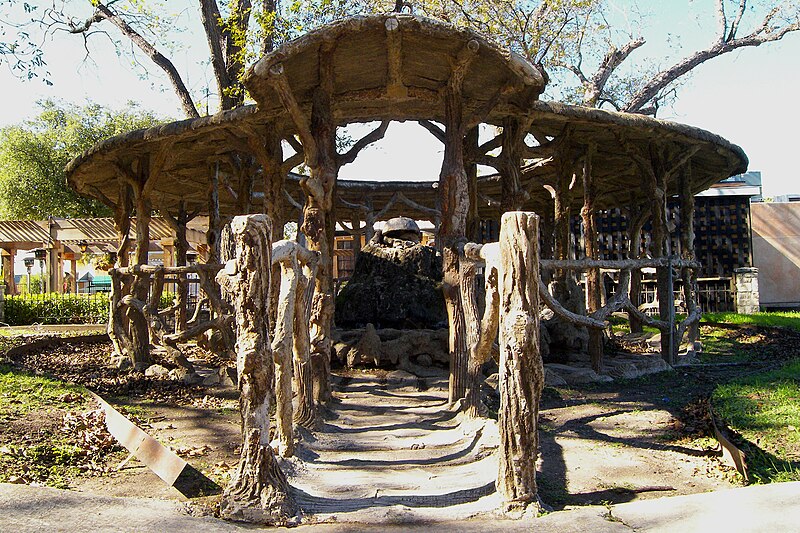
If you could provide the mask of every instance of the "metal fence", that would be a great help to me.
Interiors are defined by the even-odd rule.
[[[698,299],[700,308],[704,313],[727,312],[735,312],[734,299],[731,278],[722,277],[718,278],[704,278],[698,279]],[[638,305],[644,305],[647,310],[658,314],[657,299],[657,282],[653,280],[643,280]],[[682,281],[678,280],[674,285],[674,301],[683,302],[683,292]]]

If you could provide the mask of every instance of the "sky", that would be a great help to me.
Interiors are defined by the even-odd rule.
[[[800,192],[799,174],[796,163],[797,128],[800,123],[800,105],[796,104],[800,81],[800,34],[790,34],[781,41],[756,48],[747,48],[714,59],[696,68],[680,89],[677,101],[669,108],[659,110],[659,118],[685,123],[711,131],[742,147],[750,159],[749,169],[762,172],[764,197]],[[90,41],[91,59],[87,60],[82,39],[61,33],[44,44],[52,87],[37,80],[23,81],[12,75],[4,66],[0,67],[0,92],[3,104],[0,108],[0,127],[32,118],[38,113],[37,100],[55,98],[81,105],[89,100],[118,109],[130,100],[165,117],[182,118],[177,97],[157,73],[144,79],[127,54],[118,55],[109,40],[101,35]],[[626,63],[635,67],[657,63],[670,46],[680,45],[677,55],[682,56],[710,41],[715,22],[702,12],[710,7],[711,0],[667,0],[644,3],[651,11],[643,18],[631,13],[626,0],[610,0],[619,10],[611,19],[622,26],[640,27],[648,43],[631,56]],[[431,180],[438,176],[443,151],[441,144],[414,123],[392,123],[383,141],[361,153],[356,162],[343,168],[339,176],[351,179],[384,179]],[[207,46],[199,24],[187,8],[179,21],[191,29],[181,36],[189,45],[168,54],[195,94],[202,95],[214,83],[209,67],[201,62],[207,55]],[[196,105],[204,112],[205,106],[202,96]]]

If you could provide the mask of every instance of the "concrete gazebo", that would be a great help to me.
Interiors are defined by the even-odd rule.
[[[602,332],[611,311],[627,310],[634,322],[648,321],[661,329],[665,359],[674,363],[679,338],[700,319],[693,288],[692,195],[721,179],[746,170],[747,160],[741,149],[706,131],[645,117],[538,101],[547,79],[538,68],[475,32],[410,15],[394,13],[339,21],[315,30],[261,58],[246,74],[245,85],[257,104],[212,116],[162,125],[105,140],[68,165],[69,185],[112,206],[120,239],[109,330],[119,350],[137,365],[149,365],[151,342],[179,351],[179,343],[214,329],[222,340],[220,349],[238,353],[245,442],[241,464],[223,503],[223,513],[235,517],[278,523],[295,511],[290,492],[266,442],[269,428],[265,407],[270,388],[276,386],[276,419],[282,454],[291,454],[292,419],[313,428],[316,407],[330,400],[330,362],[333,310],[332,245],[337,220],[356,232],[370,232],[374,221],[402,212],[434,221],[444,264],[444,293],[450,321],[450,402],[462,399],[466,412],[478,417],[480,369],[500,331],[500,468],[496,485],[510,508],[536,505],[536,418],[543,377],[538,335],[540,301],[569,323],[589,328],[593,367],[602,372]],[[419,120],[445,148],[439,181],[374,183],[337,180],[340,168],[354,160],[362,148],[381,138],[391,120]],[[176,331],[170,333],[154,308],[165,274],[183,276],[196,271],[213,312],[209,321],[186,320],[185,301],[176,301]],[[629,256],[623,261],[599,261],[594,217],[598,209],[622,207],[629,217]],[[177,228],[178,267],[163,268],[145,266],[151,211],[157,210]],[[631,304],[642,267],[658,268],[662,320],[652,320]],[[208,215],[208,262],[185,267],[185,227],[194,215]],[[356,122],[380,122],[379,126],[345,153],[337,153],[336,128]],[[682,270],[689,317],[678,326],[671,319],[673,266]],[[679,194],[683,216],[679,250],[670,250],[666,200]],[[570,258],[570,219],[580,209],[586,258]],[[601,307],[599,269],[620,271],[618,293]],[[473,243],[481,219],[501,220],[499,244]],[[284,222],[299,218],[307,247],[279,240]],[[486,270],[486,312],[479,318],[475,294],[475,266]],[[136,212],[136,265],[126,265],[130,216]],[[649,220],[652,237],[648,258],[639,258],[641,228]],[[477,129],[482,124],[497,126],[498,136],[479,145]],[[274,334],[275,386],[269,378],[273,357],[264,332],[268,322]],[[586,298],[576,293],[575,273],[587,271]],[[496,167],[498,175],[479,179],[476,164]],[[303,161],[309,175],[293,179],[288,172]],[[280,283],[268,281],[271,265],[281,268]],[[292,385],[299,400],[299,412],[291,413]],[[235,215],[228,233],[222,240],[223,228]]]

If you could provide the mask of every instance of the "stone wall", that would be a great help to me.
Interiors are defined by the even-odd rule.
[[[758,268],[750,267],[739,268],[734,270],[733,286],[735,297],[735,308],[737,313],[742,314],[751,314],[756,313],[760,310],[759,297]]]

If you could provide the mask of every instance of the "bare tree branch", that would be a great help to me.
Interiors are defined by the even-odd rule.
[[[631,40],[618,50],[614,46],[607,52],[598,69],[589,83],[585,82],[586,92],[584,96],[584,104],[590,106],[595,107],[610,77],[619,66],[631,53],[645,44],[645,39],[641,37]]]
[[[383,121],[378,127],[363,137],[358,141],[344,154],[338,155],[338,164],[340,167],[353,162],[356,158],[359,152],[371,144],[383,138],[390,122],[391,121]]]
[[[729,41],[716,41],[710,47],[696,52],[669,68],[658,73],[622,106],[622,110],[628,112],[639,112],[665,88],[679,78],[706,61],[744,47],[754,47],[762,44],[779,40],[788,33],[800,30],[800,20],[779,28],[770,26],[770,22],[775,15],[775,9],[767,15],[758,28],[748,35],[740,38],[735,38]]]
[[[442,129],[432,122],[428,120],[422,120],[417,122],[431,133],[438,140],[443,143],[445,142],[445,133]]]
[[[181,102],[184,112],[191,118],[196,118],[200,116],[194,104],[193,100],[180,75],[172,62],[164,56],[149,42],[118,15],[112,11],[104,4],[98,3],[96,7],[97,12],[114,25],[141,50],[160,68],[165,72]]]

